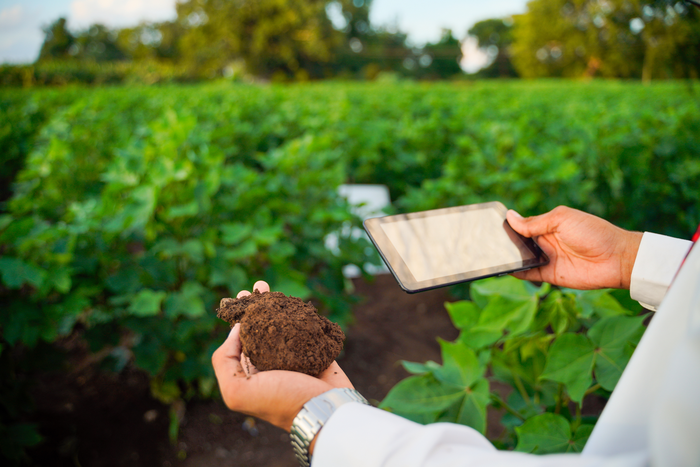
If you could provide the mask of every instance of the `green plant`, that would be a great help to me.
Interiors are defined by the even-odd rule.
[[[396,385],[381,403],[381,407],[421,423],[444,421],[464,424],[486,433],[487,406],[504,410],[500,422],[505,429],[500,438],[493,441],[500,447],[535,453],[579,452],[590,434],[596,415],[581,415],[588,396],[607,397],[614,388],[644,330],[644,315],[638,316],[621,305],[608,290],[582,291],[551,288],[548,283],[538,287],[511,277],[475,282],[471,288],[472,300],[446,304],[447,311],[461,335],[453,342],[440,341],[443,363],[428,362],[422,363],[402,362],[404,369],[413,374]]]
[[[10,348],[33,348],[77,331],[88,343],[92,351],[105,357],[104,365],[118,371],[131,362],[151,376],[151,394],[174,407],[194,396],[210,397],[216,387],[209,359],[225,326],[215,316],[216,303],[263,278],[287,294],[318,300],[319,307],[336,321],[347,322],[352,299],[346,292],[341,267],[359,257],[364,265],[366,241],[349,236],[350,227],[359,223],[336,192],[345,177],[340,153],[322,136],[305,136],[274,145],[267,153],[240,154],[223,151],[217,127],[192,111],[158,107],[154,101],[138,104],[126,94],[115,102],[109,94],[76,103],[58,114],[45,128],[19,179],[7,213],[0,220],[2,298],[7,304],[0,314],[3,341]],[[339,232],[340,250],[335,253],[324,247],[324,238],[331,232]],[[173,410],[172,437],[177,435],[177,410]]]
[[[6,190],[0,220],[0,329],[4,355],[56,353],[55,343],[72,332],[86,340],[92,352],[105,357],[102,365],[116,371],[133,364],[152,375],[153,394],[176,407],[189,397],[212,395],[216,389],[208,360],[226,328],[213,315],[217,300],[263,279],[285,292],[310,297],[335,321],[348,321],[353,300],[340,271],[345,263],[363,264],[376,254],[367,243],[342,234],[339,255],[325,248],[324,240],[330,232],[350,233],[359,223],[335,191],[340,183],[383,183],[389,186],[396,211],[404,212],[498,199],[528,216],[565,204],[593,212],[624,227],[687,236],[700,220],[697,201],[700,191],[700,133],[700,106],[690,84],[667,82],[644,87],[633,83],[540,81],[536,82],[425,84],[408,83],[319,83],[291,86],[258,86],[224,83],[96,88],[0,89],[0,141],[3,147],[1,179]],[[12,361],[13,375],[0,395],[5,405],[18,406],[23,366]],[[24,411],[2,418],[3,425],[27,422]]]

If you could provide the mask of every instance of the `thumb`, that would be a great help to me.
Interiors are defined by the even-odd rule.
[[[524,218],[518,213],[512,209],[507,211],[506,215],[508,222],[515,231],[526,237],[532,238],[554,232],[556,229],[556,224],[554,221],[554,216],[552,211],[538,216]]]
[[[237,370],[240,365],[241,349],[240,336],[240,324],[236,324],[230,332],[229,335],[222,345],[212,354],[212,363],[216,373],[222,370],[226,372],[230,370]]]
[[[225,357],[231,358],[240,359],[241,355],[242,347],[240,339],[240,323],[236,323],[231,330],[226,340],[222,345],[225,350]]]

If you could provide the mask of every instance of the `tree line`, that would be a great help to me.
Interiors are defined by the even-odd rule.
[[[152,63],[177,69],[177,76],[189,79],[247,76],[276,81],[336,78],[373,79],[385,72],[418,79],[449,79],[463,74],[459,64],[462,57],[460,42],[450,30],[444,30],[440,41],[413,48],[407,41],[407,35],[396,28],[378,27],[369,23],[370,0],[188,0],[177,3],[177,19],[158,23],[145,23],[129,28],[113,29],[97,24],[78,32],[69,31],[64,17],[47,26],[37,64],[64,62],[77,64]],[[489,63],[475,75],[482,78],[509,77],[537,78],[541,77],[653,79],[696,78],[700,75],[700,11],[679,0],[530,0],[524,14],[478,22],[466,32],[477,39],[479,48],[487,54]]]
[[[369,18],[370,0],[191,0],[177,3],[177,18],[172,21],[139,25],[131,28],[113,30],[101,25],[95,25],[73,34],[67,27],[66,20],[61,18],[45,29],[46,36],[37,61],[68,60],[89,62],[136,61],[148,60],[175,63],[200,79],[246,74],[261,78],[277,80],[300,80],[339,77],[373,79],[381,72],[391,72],[418,78],[444,79],[460,73],[461,50],[459,41],[446,29],[439,41],[417,48],[408,46],[406,34],[394,29],[371,26]]]

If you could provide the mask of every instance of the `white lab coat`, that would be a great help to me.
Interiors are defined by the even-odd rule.
[[[673,279],[690,246],[690,242],[645,232],[632,272],[631,297],[653,309],[658,309],[605,408],[582,454],[536,455],[496,450],[488,440],[471,428],[455,424],[439,423],[424,426],[375,408],[355,403],[344,404],[334,413],[319,433],[311,467],[364,467],[541,466],[616,466],[620,467],[659,466],[700,467],[700,246],[693,249],[677,277]]]

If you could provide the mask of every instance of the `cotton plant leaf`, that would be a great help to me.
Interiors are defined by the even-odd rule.
[[[412,374],[419,375],[433,372],[436,369],[440,367],[440,365],[433,361],[429,361],[422,363],[413,362],[402,360],[400,362],[404,369],[408,372]]]
[[[541,378],[565,384],[571,399],[576,402],[581,403],[585,392],[590,386],[592,382],[592,373],[595,357],[595,347],[587,337],[581,334],[567,333],[559,337],[550,348],[546,366]]]
[[[642,323],[646,316],[630,317],[622,315],[602,319],[588,331],[588,336],[596,347],[595,375],[597,380],[605,390],[613,391],[633,352],[633,346],[637,344],[644,328]]]
[[[525,282],[510,276],[503,276],[505,277],[493,278],[479,281],[472,284],[470,292],[473,300],[481,308],[485,308],[490,296],[497,296],[516,301],[526,301],[536,294],[527,287]]]
[[[598,383],[606,390],[613,391],[633,353],[633,349],[630,345],[626,347],[604,351],[600,351],[596,358],[595,367],[595,376]]]
[[[643,327],[643,322],[646,316],[631,317],[623,316],[615,316],[602,319],[598,322],[589,330],[588,335],[591,340],[596,346],[607,349],[623,347],[627,343],[631,341]]]
[[[476,352],[458,340],[452,343],[439,339],[442,353],[443,365],[432,371],[436,379],[443,383],[457,388],[463,390],[470,387],[478,379],[483,375],[484,369],[480,364]]]
[[[456,387],[443,384],[430,374],[415,376],[404,379],[394,386],[378,407],[388,409],[397,414],[414,413],[435,413],[445,410],[465,396],[463,391]]]
[[[502,331],[495,331],[488,329],[486,329],[476,326],[468,330],[463,330],[458,337],[459,341],[471,348],[477,350],[490,346],[498,341],[502,337],[503,333]]]
[[[489,402],[489,383],[487,379],[483,378],[477,381],[474,385],[466,390],[464,398],[461,402],[456,421],[457,423],[469,426],[484,434],[486,429],[486,413]]]
[[[135,316],[142,317],[158,315],[161,309],[161,305],[167,295],[165,291],[156,291],[148,289],[143,289],[134,296],[128,309],[129,313]]]
[[[592,432],[595,425],[588,424],[584,424],[579,426],[576,430],[570,443],[570,448],[567,449],[567,452],[574,452],[578,453],[582,451]]]
[[[578,305],[581,310],[581,316],[584,318],[590,318],[595,315],[602,318],[620,315],[629,315],[631,312],[625,308],[609,293],[609,289],[589,290],[585,291],[570,289],[562,289],[563,292],[576,296]]]
[[[537,454],[562,453],[570,451],[572,437],[570,425],[567,419],[560,415],[552,413],[544,413],[527,419],[521,426],[515,428],[518,438],[518,442],[515,449],[516,451]]]
[[[467,329],[472,327],[477,323],[481,311],[475,303],[471,301],[463,300],[457,302],[449,303],[445,303],[445,307],[451,319],[454,326],[458,329]]]
[[[289,296],[297,297],[303,300],[305,300],[310,297],[312,293],[310,289],[303,283],[299,281],[290,278],[286,278],[276,282],[275,289],[284,293]]]
[[[180,291],[169,293],[165,299],[164,308],[166,316],[172,319],[182,315],[192,318],[203,316],[206,312],[203,300],[201,296],[204,290],[202,286],[196,282],[189,281],[184,283]]]
[[[0,275],[3,281],[8,288],[15,289],[19,288],[26,283],[38,288],[41,287],[46,277],[46,273],[41,269],[18,258],[8,257],[0,257]]]
[[[559,335],[567,331],[571,323],[575,322],[578,311],[574,297],[570,294],[565,294],[558,290],[553,290],[541,304],[541,309],[536,320],[536,329],[543,329],[548,325],[554,330],[555,334]]]

